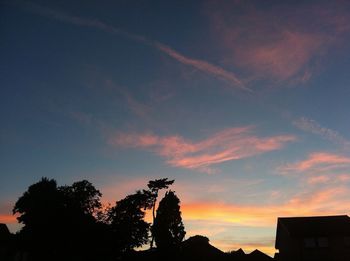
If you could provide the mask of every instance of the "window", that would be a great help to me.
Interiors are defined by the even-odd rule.
[[[329,245],[328,238],[324,237],[320,237],[318,238],[317,239],[317,243],[318,247],[322,248],[330,246]]]
[[[316,243],[314,238],[304,238],[304,247],[307,248],[312,248],[316,247]]]

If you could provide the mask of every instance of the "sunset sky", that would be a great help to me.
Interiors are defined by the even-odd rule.
[[[113,203],[138,189],[146,188],[147,180],[166,177],[176,180],[172,188],[179,196],[187,237],[198,234],[207,236],[213,245],[225,251],[241,248],[248,252],[256,248],[273,255],[277,216],[296,216],[350,214],[350,1],[344,1],[262,1],[142,1],[59,1],[1,1],[0,9],[0,223],[7,223],[14,233],[19,227],[11,211],[15,202],[29,186],[44,176],[56,179],[60,186],[88,178],[103,194],[103,202]]]

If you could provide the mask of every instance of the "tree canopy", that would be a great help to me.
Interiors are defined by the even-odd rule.
[[[170,185],[174,184],[174,180],[168,180],[168,178],[164,178],[162,179],[158,179],[149,181],[147,186],[148,186],[150,192],[152,204],[151,203],[153,221],[152,224],[153,227],[154,225],[156,216],[155,213],[156,202],[157,200],[159,190],[164,189],[168,189]],[[153,233],[153,229],[152,229],[151,248],[153,247],[154,237]]]
[[[17,220],[24,225],[19,234],[28,245],[27,250],[32,254],[33,260],[46,260],[55,255],[55,260],[65,260],[68,256],[75,260],[99,260],[102,252],[109,257],[120,258],[123,253],[130,253],[135,248],[142,246],[155,238],[158,248],[175,246],[183,240],[185,233],[181,217],[180,206],[180,201],[173,191],[166,192],[165,197],[160,201],[156,217],[155,212],[159,189],[167,189],[175,182],[166,178],[148,181],[148,189],[140,190],[120,200],[116,201],[115,205],[104,209],[101,202],[101,192],[92,185],[89,181],[85,180],[75,182],[71,185],[57,186],[55,179],[42,178],[41,180],[30,186],[16,202],[12,212],[19,215]],[[152,225],[145,220],[146,210],[152,210],[154,220]],[[56,254],[61,253],[61,257]]]
[[[119,201],[117,201],[115,206],[110,209],[108,215],[108,219],[110,223],[111,228],[115,236],[116,247],[124,252],[143,245],[144,244],[148,243],[149,236],[149,232],[150,224],[144,221],[145,213],[144,209],[148,206],[149,195],[138,190],[135,194],[129,195],[123,199]]]
[[[173,191],[168,191],[160,202],[157,211],[157,215],[152,229],[157,247],[162,249],[177,246],[182,242],[186,233],[184,227],[182,220],[180,209],[180,200]]]

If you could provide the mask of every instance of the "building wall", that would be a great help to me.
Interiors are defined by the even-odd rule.
[[[300,250],[300,245],[298,240],[291,238],[288,234],[286,230],[281,227],[279,231],[279,261],[295,261],[300,260],[301,255]]]
[[[287,233],[280,233],[280,247],[279,252],[280,252],[278,261],[350,261],[350,243],[348,240],[344,240],[344,237],[336,237],[328,238],[328,246],[321,247],[317,245],[317,237],[314,238],[316,243],[315,247],[306,247],[305,245],[304,238],[293,238],[289,237]]]

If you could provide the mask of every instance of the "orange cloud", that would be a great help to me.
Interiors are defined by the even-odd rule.
[[[346,208],[350,203],[350,199],[348,199],[349,189],[344,186],[336,186],[324,189],[312,190],[308,187],[306,192],[300,192],[284,202],[277,204],[251,204],[245,205],[220,202],[208,202],[198,201],[187,203],[183,200],[181,206],[182,215],[187,231],[187,236],[198,234],[208,235],[213,245],[223,250],[227,251],[242,248],[248,252],[258,249],[272,256],[275,252],[274,245],[274,234],[278,217],[303,216],[331,215],[347,213],[348,209]],[[238,228],[249,228],[252,232],[245,234],[244,238],[239,237],[234,231]],[[221,233],[229,235],[231,230],[233,235],[229,236],[230,240],[225,240]],[[256,232],[260,230],[266,231],[259,236]],[[262,234],[264,238],[261,238]]]
[[[350,166],[350,158],[345,156],[334,154],[323,152],[311,153],[308,158],[299,162],[288,164],[279,168],[282,173],[295,172],[312,171],[310,170],[324,171],[334,169],[338,169]]]
[[[265,226],[275,226],[276,224],[277,217],[286,216],[301,216],[324,215],[329,215],[346,212],[345,206],[349,204],[350,200],[345,200],[342,198],[350,192],[346,187],[336,187],[313,192],[301,193],[293,197],[285,203],[278,204],[258,205],[244,205],[208,202],[204,202],[182,203],[181,208],[184,220],[199,220],[212,221],[224,223],[229,223],[237,225],[258,227]]]
[[[0,214],[0,223],[10,224],[11,223],[17,223],[17,221],[16,216],[7,214]]]
[[[226,240],[214,240],[209,243],[213,244],[216,247],[224,251],[228,251],[237,250],[241,247],[246,254],[247,254],[257,249],[258,249],[264,253],[269,255],[273,257],[276,250],[273,245],[274,245],[274,239],[273,237],[270,241],[261,243],[260,242],[250,243],[240,241]]]
[[[173,166],[204,171],[209,172],[213,170],[208,167],[214,164],[221,163],[227,161],[240,159],[279,149],[283,147],[288,142],[294,141],[296,138],[291,135],[283,135],[263,138],[252,135],[252,127],[241,127],[239,128],[232,128],[221,131],[208,138],[198,142],[194,142],[188,141],[181,137],[177,136],[170,136],[162,137],[151,134],[132,134],[120,133],[114,136],[110,139],[110,143],[114,145],[119,145],[128,147],[149,149],[166,158],[168,163]]]

